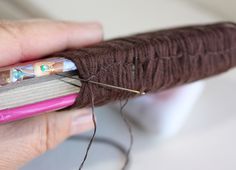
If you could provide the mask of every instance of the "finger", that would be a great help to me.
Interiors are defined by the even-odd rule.
[[[18,169],[18,166],[24,164],[48,150],[53,148],[70,136],[82,133],[93,128],[93,124],[91,112],[89,109],[80,109],[82,110],[66,111],[55,113],[45,114],[37,117],[16,122],[4,125],[0,125],[0,134],[1,138],[0,143],[0,168],[11,169]]]
[[[33,59],[70,48],[77,48],[91,44],[101,41],[102,37],[102,29],[100,24],[96,23],[81,23],[60,21],[38,20],[29,20],[27,21],[20,21],[16,22],[10,21],[4,21],[0,22],[0,66],[9,65],[21,61]]]

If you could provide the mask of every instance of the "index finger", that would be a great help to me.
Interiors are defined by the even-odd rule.
[[[0,67],[3,66],[12,64],[23,61],[28,60],[39,58],[52,53],[64,50],[70,48],[77,48],[91,44],[101,41],[102,37],[102,29],[99,23],[81,23],[60,21],[38,20],[29,20],[27,21],[0,21]]]

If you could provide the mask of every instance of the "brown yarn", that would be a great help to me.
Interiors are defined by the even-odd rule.
[[[128,101],[128,98],[123,105],[121,100],[120,103],[120,113],[122,118],[124,122],[127,127],[129,133],[130,141],[127,151],[112,141],[108,139],[105,140],[103,139],[98,140],[98,141],[113,145],[115,147],[116,147],[124,153],[125,157],[125,161],[122,167],[122,170],[126,170],[127,169],[130,162],[130,155],[133,144],[134,139],[131,125],[128,119],[127,119],[123,110],[126,105],[127,105]],[[88,146],[87,146],[85,154],[83,159],[79,167],[79,170],[83,170],[82,169],[88,157],[89,152],[94,141],[97,141],[95,136],[96,134],[97,128],[97,124],[95,119],[94,104],[94,96],[92,91],[89,92],[91,92],[90,96],[91,95],[92,113],[94,127],[93,134],[91,138],[85,138],[90,141],[89,142]],[[67,77],[75,79],[79,79],[67,75],[61,74],[56,74],[59,76],[63,77]],[[65,81],[61,79],[61,81],[65,82],[72,85],[81,88],[78,85],[70,82]]]
[[[65,57],[75,62],[78,69],[78,74],[80,78],[104,83],[150,93],[166,89],[215,75],[225,71],[236,65],[236,25],[233,23],[215,23],[217,24],[192,26],[171,29],[135,35],[133,36],[106,41],[92,46],[71,51],[61,52],[57,56]],[[87,85],[82,86],[79,97],[75,105],[79,107],[91,106],[90,87],[94,94],[94,102],[95,106],[102,105],[112,101],[126,99],[136,95],[125,91],[102,87],[94,84],[87,83]]]

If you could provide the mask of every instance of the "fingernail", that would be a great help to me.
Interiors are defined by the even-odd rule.
[[[90,113],[86,113],[88,114],[84,114],[82,115],[76,116],[72,119],[71,130],[71,135],[76,135],[92,129],[94,128],[93,120],[92,118],[92,114]]]

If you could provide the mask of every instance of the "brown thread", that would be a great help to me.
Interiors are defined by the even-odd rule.
[[[124,149],[124,146],[117,142],[111,139],[110,139],[103,137],[97,136],[94,138],[94,142],[97,143],[106,144],[112,146],[121,152],[125,157],[125,158],[129,160],[129,157],[127,157],[127,152],[125,147]],[[73,136],[70,138],[68,139],[70,140],[74,140],[78,141],[76,140],[90,141],[91,139],[91,137],[82,135],[78,135],[80,136]]]
[[[128,98],[122,106],[121,101],[120,102],[120,113],[124,122],[125,122],[126,126],[128,129],[130,140],[130,142],[128,148],[126,152],[126,159],[122,168],[122,170],[126,170],[128,167],[130,160],[130,154],[133,146],[134,140],[132,129],[131,125],[128,119],[127,119],[123,110],[127,104],[128,102]]]
[[[126,105],[127,105],[128,101],[128,98],[122,106],[121,100],[120,103],[120,114],[122,118],[128,129],[129,134],[130,138],[130,143],[128,148],[127,151],[123,151],[125,150],[119,145],[118,145],[112,141],[107,139],[100,139],[100,141],[98,137],[98,141],[107,143],[112,145],[116,147],[120,150],[125,154],[125,161],[123,167],[122,165],[122,170],[123,170],[127,169],[130,161],[130,153],[132,149],[134,139],[133,138],[133,134],[131,125],[128,119],[127,119],[123,110]],[[94,104],[94,100],[93,96],[94,96],[92,91],[90,91],[91,95],[92,113],[93,118],[94,130],[92,137],[89,139],[89,143],[87,149],[86,147],[86,152],[82,162],[80,165],[79,170],[82,170],[83,167],[86,160],[87,160],[88,154],[92,144],[96,138],[95,138],[97,127],[96,121],[95,119]],[[80,80],[82,79],[78,78],[68,75],[61,74],[57,74],[57,75],[62,77],[63,78],[65,77],[78,80]],[[71,85],[81,88],[81,87],[76,84],[60,79],[62,81]],[[144,94],[140,92],[138,94],[142,95]],[[88,81],[89,84],[89,80],[85,80],[83,81]],[[133,93],[133,91],[130,91],[128,92]],[[121,90],[125,90],[123,89],[118,89]],[[73,139],[75,139],[74,137]],[[78,139],[77,137],[76,139]],[[86,139],[88,139],[87,137]]]
[[[78,75],[81,79],[85,79],[94,81],[144,92],[155,92],[167,89],[172,87],[191,82],[218,74],[227,70],[236,65],[236,24],[226,22],[207,25],[201,25],[176,28],[147,33],[102,42],[89,47],[82,48],[77,50],[67,51],[56,54],[56,56],[65,57],[75,62],[78,70]],[[136,96],[137,95],[128,92],[105,88],[94,84],[89,86],[94,93],[94,105],[97,106],[105,104],[112,101],[121,100]],[[75,104],[76,107],[82,107],[91,106],[89,87],[82,84],[80,95]],[[84,84],[89,84],[85,82]]]
[[[94,107],[94,97],[93,92],[90,88],[91,91],[90,92],[91,97],[92,111],[92,117],[94,128],[92,136],[86,149],[86,151],[83,159],[80,165],[79,170],[82,170],[83,166],[84,166],[85,162],[87,159],[89,151],[92,145],[96,134],[97,128],[96,120],[95,116]]]
[[[228,70],[236,65],[236,24],[227,22],[208,25],[202,25],[177,28],[142,34],[135,35],[130,37],[121,38],[103,42],[92,46],[76,50],[68,51],[56,54],[56,56],[64,57],[74,61],[77,67],[79,78],[130,89],[134,89],[143,92],[154,92],[164,90],[176,86],[212,76]],[[124,91],[120,91],[116,89],[110,89],[99,86],[95,84],[89,84],[89,82],[84,82],[81,88],[80,95],[75,104],[76,107],[97,106],[105,104],[113,101],[127,99],[137,95]],[[82,168],[95,135],[94,133],[86,152],[86,155],[81,167]],[[91,90],[93,93],[93,102],[91,102]],[[124,166],[128,165],[127,160]]]

